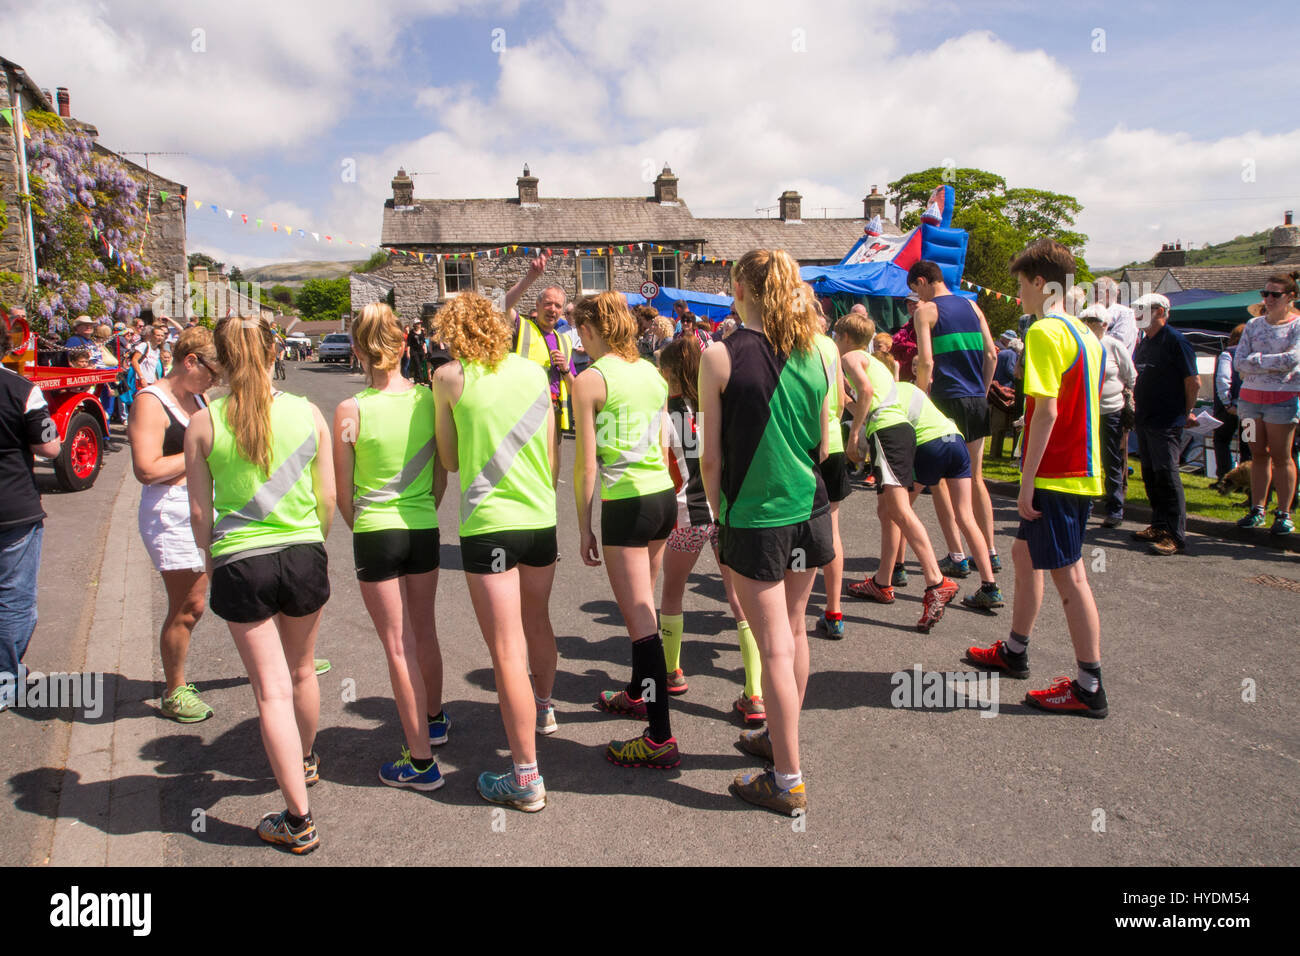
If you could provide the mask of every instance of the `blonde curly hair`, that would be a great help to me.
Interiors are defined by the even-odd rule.
[[[451,356],[458,360],[482,364],[490,370],[495,370],[510,350],[512,331],[504,316],[496,310],[490,300],[475,292],[465,292],[458,295],[437,311],[433,321],[437,339],[444,343]]]

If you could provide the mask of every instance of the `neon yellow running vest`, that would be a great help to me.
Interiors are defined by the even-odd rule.
[[[457,431],[460,485],[460,537],[465,537],[504,530],[535,530],[556,526],[556,500],[549,459],[546,416],[553,414],[548,376],[536,363],[509,353],[494,372],[479,363],[461,361],[464,383],[462,394],[452,410]]]
[[[595,416],[597,462],[600,472],[602,500],[618,500],[649,495],[673,488],[673,483],[661,445],[661,431],[668,386],[655,366],[640,357],[632,362],[608,352],[592,365],[604,378],[607,396],[602,409]]]
[[[355,396],[359,417],[354,448],[354,533],[395,529],[425,530],[438,528],[437,507],[432,493],[435,455],[435,405],[431,390],[417,385],[404,392],[382,392],[369,388]]]
[[[915,429],[917,446],[947,436],[960,434],[958,427],[939,410],[928,396],[913,384],[904,382],[898,383],[900,405],[905,409],[908,419]]]
[[[841,414],[839,380],[840,354],[832,338],[823,334],[818,334],[814,341],[823,359],[827,374],[829,393],[830,419],[827,451],[828,455],[844,452],[843,436],[841,426]]]
[[[888,367],[873,356],[868,355],[865,365],[868,377],[873,393],[872,400],[864,430],[867,437],[882,428],[903,423],[908,420],[904,408],[898,404],[898,385]]]
[[[311,469],[318,450],[315,423],[308,400],[302,397],[280,392],[271,404],[272,455],[269,477],[241,455],[226,417],[228,397],[219,398],[209,405],[213,429],[213,445],[207,459],[214,483],[214,520],[211,551],[216,567],[250,551],[269,553],[295,544],[323,542]]]

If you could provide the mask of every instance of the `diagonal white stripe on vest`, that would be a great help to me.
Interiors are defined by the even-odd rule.
[[[397,499],[414,483],[432,460],[435,452],[434,442],[430,441],[408,462],[403,467],[399,474],[380,487],[357,497],[354,501],[355,514],[358,515],[369,506]]]
[[[632,449],[619,453],[619,457],[613,462],[609,464],[600,463],[600,472],[607,488],[614,485],[632,465],[643,460],[650,449],[653,436],[659,433],[662,426],[663,410],[662,407],[653,417],[648,428]]]
[[[864,422],[868,423],[885,409],[896,404],[898,400],[898,381],[893,381],[887,394],[881,398],[877,406],[869,411]]]
[[[462,524],[468,521],[473,512],[497,486],[512,466],[517,455],[545,423],[547,414],[552,414],[551,394],[548,387],[539,396],[501,442],[492,456],[462,494],[460,519]]]
[[[298,449],[289,456],[270,477],[244,505],[222,517],[214,527],[212,535],[214,541],[218,541],[227,534],[255,522],[264,521],[298,482],[317,452],[315,428]]]
[[[908,421],[914,426],[918,423],[920,417],[924,409],[925,395],[919,388],[914,390],[906,412]],[[897,392],[897,385],[893,391]]]

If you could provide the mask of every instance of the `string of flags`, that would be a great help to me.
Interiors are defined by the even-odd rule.
[[[974,290],[979,294],[991,296],[1000,301],[1021,304],[1021,299],[984,287],[978,285],[963,278],[961,281],[962,286]]]
[[[0,115],[10,127],[14,126],[14,117],[12,108],[6,108],[0,111]],[[31,133],[30,128],[24,119],[22,132],[25,139],[31,139]]]
[[[386,247],[294,226],[240,212],[238,216],[244,225],[252,223],[255,229],[263,229],[268,223],[273,232],[304,239],[309,237],[318,243],[323,239],[330,244],[337,242],[357,246],[364,249],[374,248],[387,253],[419,261],[440,263],[444,260],[470,260],[499,258],[509,255],[537,256],[544,253],[549,257],[596,257],[634,251],[647,251],[680,257],[685,261],[730,265],[734,261],[716,256],[697,254],[647,241],[642,241],[594,247],[546,247],[511,244],[455,253],[435,253],[413,252],[393,247]],[[202,211],[205,207],[218,217],[224,212],[227,219],[233,221],[237,210],[195,198],[193,202],[196,211]],[[159,191],[159,197],[165,202],[169,194]]]

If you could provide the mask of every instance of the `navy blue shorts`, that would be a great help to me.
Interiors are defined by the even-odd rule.
[[[934,486],[942,479],[971,478],[971,464],[968,450],[960,434],[952,434],[931,440],[916,447],[913,462],[915,481],[928,487]]]
[[[1032,501],[1034,508],[1041,512],[1041,517],[1033,521],[1021,519],[1015,538],[1027,541],[1032,567],[1036,570],[1053,570],[1067,567],[1081,560],[1083,538],[1090,512],[1091,499],[1086,496],[1035,488]]]

